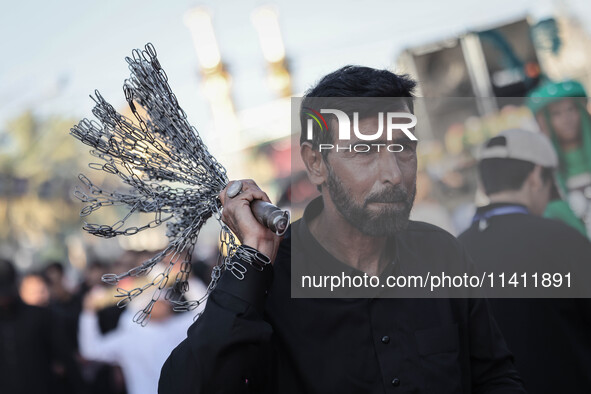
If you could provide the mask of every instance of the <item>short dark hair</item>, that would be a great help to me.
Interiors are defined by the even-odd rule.
[[[313,127],[313,139],[310,141],[305,138],[304,131],[308,117],[303,109],[319,107],[320,103],[316,98],[352,98],[356,97],[373,98],[395,97],[400,98],[406,98],[405,102],[410,110],[414,110],[412,100],[416,83],[409,75],[399,75],[387,70],[380,70],[361,66],[347,65],[325,76],[314,86],[305,93],[300,110],[300,121],[302,132],[300,139],[300,145],[308,141],[315,149],[321,144],[327,144],[332,143],[332,133],[323,132],[315,123]],[[374,112],[378,112],[378,108],[371,108]],[[349,112],[342,107],[343,112]],[[359,117],[364,117],[362,112]]]
[[[483,187],[486,194],[489,195],[505,191],[516,191],[520,189],[529,175],[535,168],[535,163],[522,160],[506,158],[490,158],[479,161],[478,168]],[[542,167],[542,179],[545,183],[553,179],[553,168]]]
[[[44,270],[45,273],[50,272],[48,271],[55,270],[59,272],[59,273],[63,275],[64,273],[64,264],[58,261],[50,261],[46,266]]]

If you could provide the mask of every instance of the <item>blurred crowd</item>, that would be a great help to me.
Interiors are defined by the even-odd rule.
[[[104,284],[101,279],[105,273],[127,271],[152,257],[153,252],[125,251],[112,265],[99,261],[89,261],[78,283],[73,284],[67,271],[72,268],[57,261],[47,262],[40,271],[18,273],[12,261],[0,260],[0,393],[22,393],[155,394],[161,367],[170,353],[186,336],[186,331],[203,308],[183,313],[175,313],[171,302],[161,298],[153,306],[149,323],[144,328],[133,319],[151,301],[151,291],[141,295],[125,308],[118,308],[115,288]],[[545,82],[530,94],[527,104],[535,118],[542,133],[550,140],[558,158],[555,179],[561,198],[550,202],[544,212],[544,216],[562,221],[587,238],[591,233],[591,118],[587,109],[587,93],[581,84],[573,80],[557,82]],[[442,208],[436,186],[425,169],[417,174],[417,195],[412,218],[433,223],[457,235],[472,224],[474,201],[466,204],[470,209],[459,208],[453,217]],[[195,301],[205,294],[214,261],[195,261],[192,265],[189,292],[183,296]],[[146,279],[127,277],[120,281],[119,287],[128,290],[146,285]],[[582,316],[577,309],[572,315],[563,314],[554,321],[564,321],[564,326],[572,330],[580,325],[571,323]],[[514,324],[507,324],[506,334],[510,340]],[[511,174],[503,174],[504,183],[511,178]],[[475,178],[460,182],[480,183]],[[503,314],[496,317],[503,323]],[[522,354],[532,354],[530,348]],[[487,248],[476,248],[476,253]],[[503,313],[509,309],[503,305]],[[523,235],[535,236],[534,232]]]
[[[54,394],[142,394],[155,393],[161,366],[172,350],[185,338],[187,329],[202,310],[204,305],[192,311],[180,313],[173,311],[173,303],[162,297],[153,305],[150,322],[144,327],[134,321],[134,316],[150,302],[153,290],[139,296],[125,308],[118,308],[115,287],[103,284],[101,276],[111,272],[121,273],[133,268],[152,256],[150,252],[125,251],[113,265],[98,261],[89,262],[78,283],[73,285],[67,278],[65,265],[60,262],[48,262],[41,271],[18,273],[12,261],[0,260],[0,392],[15,394],[23,393]],[[195,261],[189,283],[189,290],[183,297],[197,300],[205,294],[211,266],[203,261]],[[129,290],[146,283],[138,278],[125,278],[118,286]]]

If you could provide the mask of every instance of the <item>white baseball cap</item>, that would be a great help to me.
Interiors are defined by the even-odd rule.
[[[490,139],[482,146],[478,155],[479,160],[495,158],[500,159],[516,159],[532,163],[547,168],[557,169],[558,165],[558,157],[555,150],[550,141],[546,136],[539,132],[534,132],[521,129],[511,129],[500,132],[497,136]],[[554,178],[551,199],[557,199],[561,198],[557,184]]]
[[[505,158],[516,159],[530,162],[544,167],[553,168],[558,168],[558,157],[550,141],[546,136],[539,132],[533,132],[520,129],[511,129],[503,131],[496,136],[488,140],[481,149],[479,156],[479,160],[490,158]]]

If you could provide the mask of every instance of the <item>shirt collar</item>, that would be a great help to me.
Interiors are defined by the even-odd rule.
[[[507,202],[498,202],[496,203],[492,203],[488,205],[482,207],[478,207],[476,211],[476,214],[483,214],[489,211],[499,208],[504,207],[508,207],[513,206],[525,209],[527,210],[526,206],[522,204]]]

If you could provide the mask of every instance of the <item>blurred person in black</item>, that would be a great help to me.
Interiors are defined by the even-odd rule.
[[[12,263],[5,260],[0,260],[0,392],[9,394],[78,393],[85,393],[78,369],[65,345],[65,339],[49,309],[25,304],[19,296],[17,285],[17,273]]]
[[[63,333],[64,343],[63,341],[64,351],[69,353],[70,356],[76,360],[81,360],[77,351],[77,328],[78,318],[80,313],[79,304],[74,296],[66,286],[64,265],[60,262],[56,261],[50,261],[45,267],[43,271],[43,275],[48,286],[50,298],[49,307],[54,318],[56,330]],[[59,392],[68,393],[68,383],[66,379],[62,378],[56,382]]]
[[[477,210],[472,226],[459,237],[480,270],[487,272],[557,272],[568,266],[576,268],[591,264],[591,244],[576,230],[560,221],[541,217],[548,202],[559,197],[553,174],[558,165],[558,158],[549,140],[543,134],[519,130],[508,130],[489,140],[480,153],[479,170],[483,187],[490,200],[490,204]],[[588,299],[521,299],[489,299],[493,312],[510,349],[514,354],[516,368],[524,380],[525,387],[530,394],[555,393],[591,393],[591,304]]]
[[[88,385],[91,394],[126,394],[124,377],[120,367],[109,363],[97,362],[85,359],[79,355],[84,378]],[[96,259],[89,261],[83,274],[83,280],[74,295],[74,300],[76,307],[76,314],[75,323],[73,328],[74,332],[73,338],[76,348],[78,348],[78,329],[80,316],[82,312],[84,300],[93,288],[107,286],[102,282],[101,277],[109,271],[109,266],[103,261]],[[115,305],[108,305],[98,311],[98,321],[101,334],[105,334],[117,328],[123,309],[119,308]],[[114,264],[120,264],[120,260],[125,256],[123,256]]]
[[[60,319],[64,323],[63,328],[74,352],[76,347],[76,340],[77,320],[79,312],[78,304],[72,293],[67,288],[65,282],[65,274],[63,264],[56,261],[48,263],[43,271],[43,275],[46,279],[49,291],[50,299],[49,305],[52,310]]]
[[[415,299],[369,298],[329,299],[291,298],[290,267],[292,260],[291,245],[299,242],[301,250],[293,249],[293,265],[315,263],[323,260],[354,274],[391,274],[399,261],[418,259],[457,260],[469,264],[466,255],[453,236],[434,226],[407,220],[415,193],[416,173],[416,144],[396,130],[393,139],[406,147],[403,154],[382,151],[351,157],[333,152],[318,152],[319,134],[311,141],[301,139],[301,154],[311,180],[321,191],[321,195],[308,205],[302,219],[291,224],[291,235],[282,240],[257,222],[248,205],[255,199],[270,201],[252,180],[242,180],[242,192],[232,198],[222,191],[223,219],[242,242],[268,256],[273,263],[259,271],[237,257],[247,269],[243,281],[226,271],[210,296],[204,314],[188,329],[188,338],[174,350],[162,369],[159,385],[159,394],[208,393],[439,393],[524,393],[509,352],[490,314],[486,301],[479,299]],[[326,76],[307,95],[301,107],[306,107],[308,97],[412,97],[415,81],[388,71],[356,66],[347,66]],[[372,116],[358,122],[365,133],[376,130],[378,119]],[[412,101],[406,100],[397,110],[412,112]],[[331,140],[336,132],[327,130],[323,136]]]
[[[70,305],[72,298],[72,294],[66,286],[65,279],[65,273],[63,263],[56,261],[47,263],[43,272],[49,286],[50,298],[50,303],[66,306]]]

